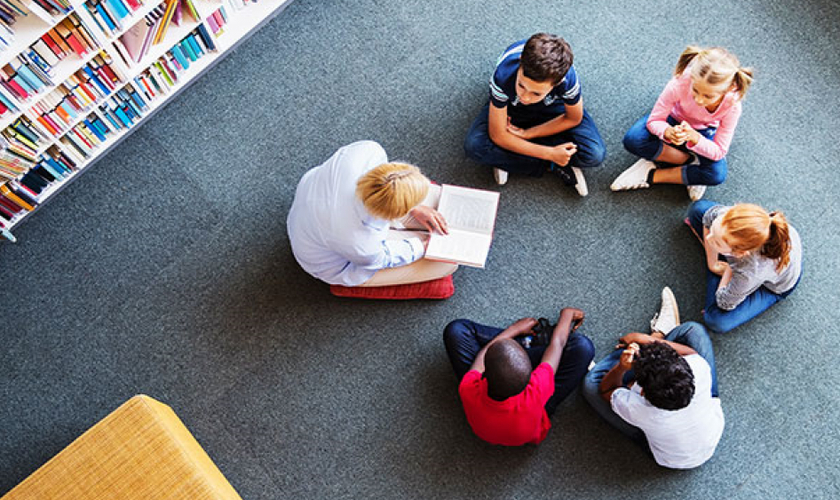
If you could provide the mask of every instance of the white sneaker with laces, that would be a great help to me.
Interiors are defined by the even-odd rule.
[[[689,198],[693,201],[697,201],[703,198],[704,194],[706,190],[707,186],[703,185],[688,185],[687,190]]]
[[[576,167],[570,167],[573,173],[576,181],[575,188],[578,193],[582,198],[588,195],[588,189],[586,181],[583,172],[580,168]]]
[[[509,174],[508,172],[499,168],[494,168],[493,170],[494,178],[498,186],[499,185],[504,185],[507,183]]]
[[[659,312],[650,321],[651,332],[657,332],[666,335],[676,327],[680,325],[680,320],[677,302],[671,289],[666,286],[661,293],[661,306]]]
[[[619,175],[610,186],[612,191],[620,191],[637,189],[650,187],[647,178],[649,172],[657,167],[654,163],[645,159],[640,159]]]

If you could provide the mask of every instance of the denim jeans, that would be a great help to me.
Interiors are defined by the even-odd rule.
[[[722,278],[706,268],[706,292],[703,318],[704,322],[709,329],[717,333],[726,333],[756,317],[784,298],[791,294],[798,285],[799,281],[791,288],[780,295],[762,286],[748,296],[737,306],[731,310],[720,309],[716,302],[716,292]],[[687,219],[691,227],[702,239],[703,235],[703,226],[702,221],[704,213],[719,203],[707,200],[700,200],[691,204],[688,210]]]
[[[600,391],[600,383],[607,374],[618,362],[623,349],[617,349],[595,365],[585,378],[582,389],[583,396],[596,412],[600,416],[619,431],[649,451],[646,438],[642,430],[626,422],[612,410],[610,403],[602,398]],[[711,369],[711,397],[718,397],[718,389],[713,347],[707,331],[700,323],[688,322],[674,328],[664,337],[669,341],[689,346],[707,361]],[[625,376],[625,383],[629,382]]]
[[[626,133],[623,142],[625,149],[635,155],[653,161],[660,155],[665,144],[662,140],[648,131],[647,126],[648,114],[636,122]],[[727,163],[725,158],[715,161],[696,154],[700,165],[682,165],[682,180],[685,185],[719,185],[725,180],[727,173]],[[712,140],[716,132],[716,128],[708,128],[697,131],[708,139]],[[686,153],[693,154],[685,145],[678,146],[668,145]],[[670,115],[667,120],[670,125],[676,125],[679,123]]]
[[[446,327],[443,334],[445,347],[454,371],[459,381],[470,369],[479,351],[494,338],[501,333],[504,329],[482,325],[463,318],[450,322]],[[555,388],[554,393],[545,406],[547,414],[551,417],[559,403],[569,395],[580,383],[587,371],[588,367],[594,356],[594,347],[590,339],[574,332],[569,338],[563,351],[558,369],[555,375]],[[541,346],[525,349],[531,361],[532,367],[537,368],[547,347]]]
[[[551,163],[545,160],[515,153],[497,146],[490,138],[488,128],[489,102],[481,110],[469,130],[464,145],[466,155],[473,160],[514,173],[540,177]],[[531,142],[549,146],[553,146],[572,141],[577,147],[577,152],[572,156],[569,165],[582,168],[598,167],[603,161],[606,153],[606,147],[594,122],[586,110],[580,125],[556,135],[537,139]]]

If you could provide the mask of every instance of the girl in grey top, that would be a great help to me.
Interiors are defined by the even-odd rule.
[[[708,276],[704,321],[710,329],[721,333],[726,332],[752,319],[791,293],[798,283],[801,273],[802,248],[798,233],[788,222],[781,212],[768,212],[761,207],[751,204],[739,204],[729,207],[705,200],[693,204],[689,210],[688,222],[703,242],[709,271]]]

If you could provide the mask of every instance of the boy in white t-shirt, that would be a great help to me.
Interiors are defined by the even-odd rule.
[[[712,456],[723,432],[724,418],[718,394],[713,351],[708,333],[701,324],[690,322],[680,326],[678,309],[672,292],[666,287],[662,293],[662,308],[651,322],[652,334],[632,333],[622,336],[616,350],[596,365],[584,380],[583,395],[597,413],[620,431],[649,450],[659,465],[676,469],[688,469],[700,466]]]

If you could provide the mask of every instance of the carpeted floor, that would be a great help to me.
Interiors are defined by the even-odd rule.
[[[840,88],[840,13],[834,0],[711,2],[693,6],[680,2],[542,1],[298,0],[16,231],[20,243],[1,245],[3,338],[0,360],[0,491],[6,492],[132,394],[146,393],[172,406],[245,499],[310,498],[734,498],[838,498],[840,494],[840,378],[835,357],[840,281],[840,233],[832,222],[840,216],[836,129]],[[726,46],[757,71],[730,154],[730,173],[725,185],[708,189],[707,198],[727,203],[749,201],[784,211],[804,239],[806,275],[791,298],[731,334],[714,338],[726,428],[714,459],[689,473],[664,470],[595,416],[577,393],[559,408],[548,439],[541,446],[507,450],[485,445],[472,435],[462,413],[440,336],[445,323],[461,316],[501,327],[525,315],[554,316],[565,304],[581,307],[589,314],[582,330],[594,340],[599,357],[608,353],[619,334],[645,328],[665,284],[674,288],[685,320],[699,320],[704,284],[702,250],[681,222],[689,202],[683,187],[615,194],[607,188],[614,177],[635,160],[620,145],[625,130],[651,107],[687,43]],[[299,177],[342,145],[365,138],[381,142],[391,157],[415,162],[436,181],[495,189],[489,170],[463,158],[465,131],[488,96],[487,82],[496,58],[509,43],[544,30],[565,36],[574,50],[585,102],[608,144],[608,161],[588,176],[591,195],[583,200],[555,179],[514,178],[503,188],[496,235],[486,270],[463,269],[455,275],[456,295],[444,302],[379,303],[336,299],[295,265],[284,222]]]

